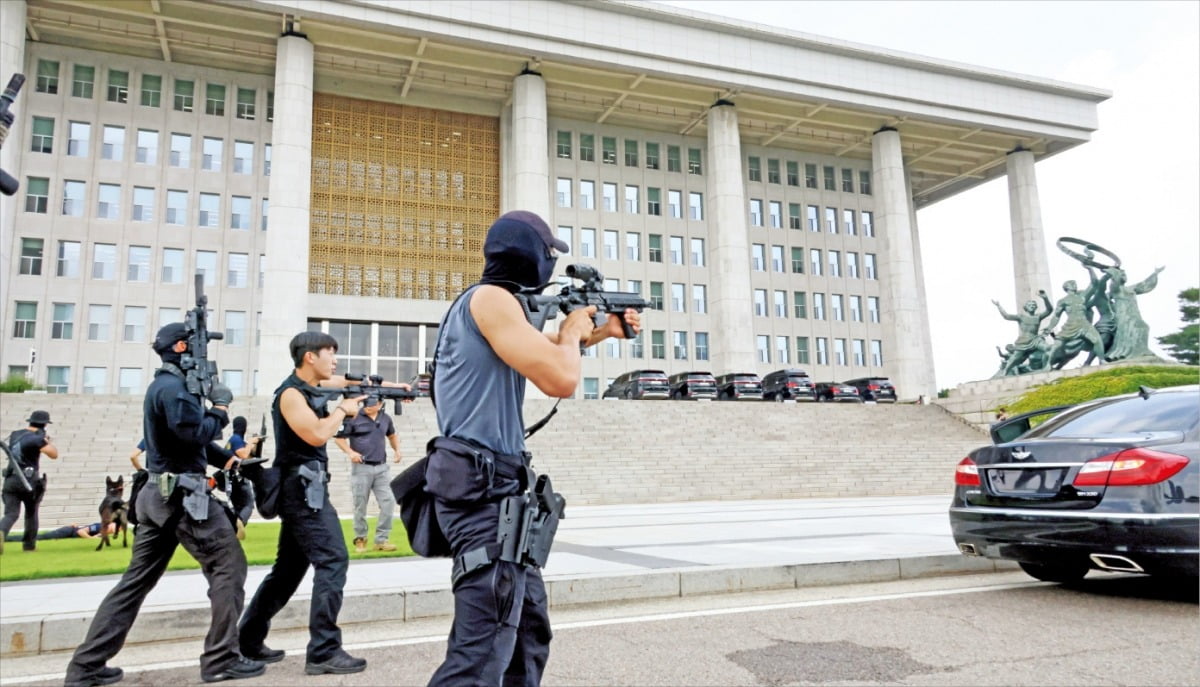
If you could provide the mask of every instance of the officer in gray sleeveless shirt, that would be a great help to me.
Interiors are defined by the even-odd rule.
[[[481,282],[471,287],[450,307],[441,323],[433,386],[441,435],[485,447],[497,454],[527,463],[530,456],[525,452],[523,407],[526,379],[550,397],[572,397],[581,376],[581,346],[590,346],[610,337],[623,337],[620,319],[613,315],[599,329],[593,324],[594,307],[577,310],[566,317],[557,332],[543,333],[529,323],[514,293],[522,288],[537,287],[551,281],[557,256],[570,248],[554,236],[544,220],[532,212],[520,211],[505,213],[490,227],[484,245],[485,264]],[[454,583],[455,613],[445,660],[430,680],[430,685],[539,685],[548,655],[551,636],[545,588],[539,569],[495,559],[459,576]],[[479,480],[479,466],[469,460],[436,462],[431,458],[427,474],[439,524],[456,557],[497,541],[500,497],[505,496],[505,484],[498,474],[485,499],[459,499],[434,489],[433,471],[441,471],[436,484],[470,484]],[[627,310],[625,320],[639,332],[641,319],[635,310]],[[511,492],[521,488],[514,479]]]

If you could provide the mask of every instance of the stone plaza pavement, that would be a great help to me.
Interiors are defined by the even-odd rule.
[[[882,581],[937,575],[1011,570],[1011,564],[961,556],[953,543],[948,518],[949,495],[746,501],[723,501],[568,507],[545,574],[551,607],[746,591]],[[100,601],[115,583],[116,576],[7,583],[0,585],[0,655],[7,657],[71,650],[80,642]],[[450,560],[405,558],[351,562],[340,621],[347,642],[354,642],[355,623],[407,620],[451,615]],[[209,613],[205,581],[199,571],[167,573],[147,599],[129,637],[129,644],[202,637],[207,632]],[[305,579],[292,603],[273,622],[274,628],[301,628],[307,626],[310,579]],[[247,598],[252,595],[269,568],[257,565],[248,571]],[[0,662],[0,681],[11,683],[10,667],[15,661]],[[23,555],[16,549],[5,555]]]

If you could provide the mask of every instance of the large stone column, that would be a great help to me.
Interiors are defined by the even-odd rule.
[[[531,211],[550,222],[549,170],[546,89],[545,82],[541,75],[535,72],[526,71],[514,78],[511,124],[511,145],[507,154],[508,165],[504,183],[512,189],[503,195],[513,205],[506,209]]]
[[[258,354],[259,390],[273,390],[294,368],[288,349],[289,340],[307,327],[310,230],[310,200],[312,159],[313,45],[301,34],[288,33],[278,39],[274,93],[275,114],[272,132],[273,165],[269,188],[271,203],[266,242],[266,274],[264,279],[261,342]]]
[[[757,367],[754,340],[746,204],[744,192],[737,113],[733,103],[719,100],[708,112],[707,171],[707,225],[709,229],[709,254],[712,295],[710,302],[713,326],[710,335],[711,368],[721,372],[754,371]]]
[[[921,370],[924,374],[922,382],[924,388],[932,390],[932,394],[927,393],[928,398],[935,398],[937,389],[936,378],[932,348],[932,340],[929,316],[929,304],[926,294],[926,284],[924,276],[922,255],[918,222],[911,184],[911,178],[905,174],[905,193],[908,206],[913,250],[915,275],[918,286],[919,303],[921,315],[921,327],[923,359]]]
[[[1009,153],[1006,159],[1014,269],[1015,295],[1014,308],[1018,309],[1028,300],[1036,300],[1037,290],[1044,289],[1049,293],[1053,293],[1049,271],[1034,164],[1034,153],[1019,147]]]
[[[897,388],[901,400],[910,400],[933,393],[923,369],[925,362],[922,310],[913,241],[913,236],[899,131],[886,127],[874,133],[872,149],[875,190],[875,209],[882,246],[879,264],[882,325],[889,336],[884,342],[884,364]]]
[[[26,120],[24,104],[35,87],[37,73],[28,73],[24,65],[25,46],[26,0],[0,0],[0,88],[4,88],[13,73],[24,73],[27,80],[16,100],[10,105],[14,120],[4,145],[0,150],[0,168],[18,180],[22,180],[20,165],[23,149],[29,144],[25,140],[23,124]],[[14,262],[13,245],[15,238],[15,217],[22,195],[19,191],[15,196],[0,195],[0,279],[0,323],[8,327],[11,307],[9,301],[9,281],[18,270]],[[43,265],[52,264],[47,256]],[[44,248],[49,256],[50,245]]]

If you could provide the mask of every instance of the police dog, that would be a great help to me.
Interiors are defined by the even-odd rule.
[[[109,524],[116,524],[113,534],[114,540],[118,532],[122,534],[124,547],[128,548],[127,535],[127,504],[123,498],[123,491],[124,487],[123,476],[119,476],[115,481],[106,476],[106,494],[99,507],[100,522],[101,524],[100,541],[95,550],[100,551],[105,545],[111,545],[109,538]]]

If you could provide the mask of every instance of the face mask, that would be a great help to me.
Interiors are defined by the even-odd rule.
[[[534,213],[523,211],[515,211],[503,215],[489,228],[484,246],[485,262],[481,283],[496,284],[514,292],[522,288],[535,288],[552,280],[558,254],[568,250],[568,246],[554,236],[544,221]]]

